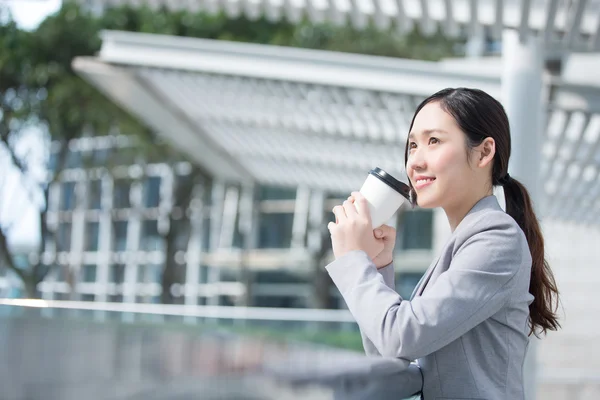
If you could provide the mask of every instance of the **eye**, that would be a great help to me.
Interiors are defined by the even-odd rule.
[[[438,139],[434,137],[430,137],[429,142],[429,144],[436,144],[440,142],[439,139]]]
[[[415,142],[409,142],[409,145],[408,146],[410,150],[415,149],[416,149],[417,146]]]

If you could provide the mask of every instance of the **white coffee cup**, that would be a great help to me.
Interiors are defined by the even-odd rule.
[[[378,167],[370,171],[368,176],[360,190],[360,192],[367,200],[372,222],[373,229],[377,228],[392,218],[404,201],[410,200],[410,187],[404,183],[399,181]]]

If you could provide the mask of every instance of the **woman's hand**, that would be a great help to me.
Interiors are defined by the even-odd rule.
[[[375,259],[384,249],[384,239],[375,237],[369,212],[367,201],[359,192],[353,192],[351,196],[348,200],[344,201],[342,205],[334,207],[333,211],[336,217],[336,222],[331,222],[327,225],[331,235],[333,252],[336,259],[351,251],[360,250],[364,251],[371,259]]]
[[[374,234],[375,238],[383,240],[384,246],[383,250],[372,260],[378,269],[386,266],[390,264],[393,260],[393,251],[395,246],[396,238],[396,231],[393,227],[386,225],[382,225],[374,230]]]

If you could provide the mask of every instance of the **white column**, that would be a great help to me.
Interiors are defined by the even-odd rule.
[[[509,165],[510,174],[526,185],[534,201],[539,199],[539,176],[542,130],[545,112],[542,97],[544,67],[543,50],[540,39],[532,35],[528,35],[526,42],[520,42],[516,31],[508,30],[503,33],[503,65],[501,98],[509,118],[511,130],[512,144],[512,153]]]
[[[101,302],[107,302],[107,289],[109,281],[111,259],[112,227],[112,218],[113,180],[109,174],[105,174],[101,179],[101,201],[99,225],[99,236],[96,283],[96,293],[95,300]]]
[[[47,227],[50,233],[46,240],[46,247],[44,250],[44,262],[48,261],[52,268],[44,279],[44,283],[47,289],[41,292],[42,299],[49,300],[54,300],[56,288],[55,286],[59,272],[57,266],[58,257],[57,244],[55,241],[55,235],[58,229],[60,223],[58,215],[59,205],[60,201],[61,181],[51,183],[50,185],[48,195],[48,210],[46,216]]]
[[[509,167],[510,174],[524,184],[530,192],[534,206],[539,203],[541,193],[539,185],[539,176],[541,145],[541,136],[545,113],[543,107],[542,96],[544,67],[543,50],[540,39],[530,34],[525,40],[520,42],[518,32],[506,30],[503,34],[503,44],[502,101],[508,115],[511,129],[512,151]],[[537,380],[536,355],[537,339],[532,336],[524,368],[525,389],[526,399],[531,400],[535,399]]]
[[[226,184],[222,181],[214,181],[212,184],[211,194],[210,217],[210,239],[209,237],[210,250],[213,260],[219,249],[223,220],[224,204],[225,200]],[[216,265],[209,265],[207,280],[211,288],[216,288],[220,279],[220,266]],[[208,305],[219,305],[219,297],[217,292],[216,295],[211,295],[208,299]]]
[[[246,183],[242,188],[242,194],[240,204],[239,230],[243,236],[243,245],[241,261],[239,268],[239,281],[243,283],[244,287],[244,294],[238,301],[238,305],[243,306],[249,306],[252,302],[253,271],[251,269],[249,263],[250,252],[257,247],[258,241],[258,219],[260,212],[255,198],[256,194],[256,189],[254,183]]]
[[[131,185],[130,192],[131,213],[128,220],[127,235],[126,254],[127,256],[125,268],[123,288],[123,301],[126,303],[132,303],[136,302],[137,287],[139,263],[138,262],[138,255],[141,233],[141,209],[142,193],[143,189],[141,183],[136,181]]]
[[[80,180],[76,181],[75,186],[75,208],[72,214],[71,246],[69,258],[70,284],[70,300],[79,300],[81,297],[78,288],[82,267],[85,235],[87,234],[86,229],[86,211],[88,200],[88,179],[87,174]]]
[[[301,249],[305,247],[305,239],[307,227],[310,197],[310,189],[304,186],[297,187],[297,189],[292,232],[292,240],[291,247],[295,249]]]
[[[186,305],[193,306],[198,305],[198,289],[202,254],[203,224],[203,210],[204,186],[201,184],[196,184],[193,193],[193,198],[190,203],[189,211],[190,227],[190,235],[187,249],[186,266],[185,303]]]

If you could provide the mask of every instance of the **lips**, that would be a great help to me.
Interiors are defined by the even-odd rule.
[[[418,176],[414,181],[414,185],[415,189],[420,189],[425,187],[429,185],[434,182],[436,178],[432,177]]]

